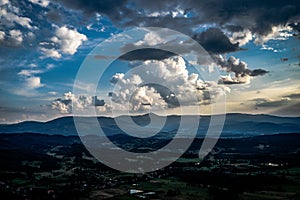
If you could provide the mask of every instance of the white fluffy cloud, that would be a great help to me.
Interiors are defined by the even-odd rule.
[[[28,89],[34,89],[39,88],[43,86],[44,86],[41,82],[41,81],[40,77],[31,76],[33,77],[28,77],[26,80],[26,85]]]
[[[253,38],[252,34],[250,30],[243,30],[245,31],[235,32],[234,32],[230,38],[229,38],[232,43],[234,44],[238,42],[239,44],[239,46],[243,46],[247,44],[247,43],[253,39]]]
[[[216,97],[223,95],[229,90],[226,86],[217,84],[217,82],[205,82],[201,80],[197,74],[193,73],[189,74],[184,59],[180,57],[176,56],[160,61],[154,60],[142,61],[140,66],[134,66],[129,73],[117,73],[111,77],[110,83],[111,82],[115,88],[108,94],[112,103],[105,103],[104,100],[100,100],[96,97],[84,95],[75,95],[70,92],[64,94],[62,98],[59,98],[53,101],[51,105],[52,109],[58,110],[61,113],[67,114],[71,113],[73,109],[85,111],[87,113],[96,107],[96,111],[99,113],[124,112],[143,112],[153,110],[172,109],[178,107],[213,103]]]
[[[153,46],[160,44],[162,44],[166,42],[167,41],[165,41],[157,34],[153,32],[152,32],[145,34],[144,39],[135,43],[136,46],[146,45]]]
[[[56,49],[52,48],[49,49],[42,47],[40,49],[43,55],[43,56],[40,57],[43,58],[49,58],[47,57],[52,58],[60,58],[61,56],[61,55]]]
[[[7,35],[4,31],[0,31],[0,44],[5,46],[14,47],[21,45],[23,41],[23,35],[21,31],[19,30],[14,29],[7,32],[9,33]]]
[[[153,88],[146,86],[139,86],[143,82],[140,75],[134,74],[126,79],[124,73],[117,73],[112,77],[111,82],[117,86],[116,91],[111,94],[112,100],[115,104],[115,109],[126,110],[126,105],[128,105],[131,107],[129,109],[133,111],[144,111],[149,109],[149,106],[156,107],[166,107],[167,105],[160,95]]]
[[[10,38],[13,44],[14,43],[15,45],[19,45],[21,44],[23,40],[23,36],[21,31],[19,30],[11,30],[9,31],[10,35]]]
[[[119,73],[114,75],[111,80],[115,87],[114,91],[111,94],[111,101],[118,105],[119,110],[123,104],[123,109],[133,111],[143,111],[151,109],[174,108],[172,107],[186,106],[211,103],[215,97],[224,93],[224,86],[220,86],[213,82],[205,82],[198,78],[198,74],[193,73],[189,74],[184,59],[177,56],[160,61],[152,60],[141,62],[141,65],[133,68],[128,76]]]
[[[0,2],[0,6],[3,5],[8,5],[10,6],[0,8],[0,14],[1,24],[6,26],[9,27],[14,27],[16,23],[26,28],[32,29],[31,28],[33,27],[31,25],[32,21],[31,19],[27,17],[19,16],[19,9],[13,6],[8,2],[10,1],[3,0]]]
[[[72,55],[76,53],[78,48],[83,42],[87,40],[87,37],[83,34],[79,33],[76,29],[70,29],[65,26],[63,26],[56,29],[55,36],[50,39],[52,43],[42,43],[43,46],[43,44],[50,45],[54,46],[50,48],[42,47],[40,49],[44,56],[42,57],[60,58],[63,52],[63,54],[65,54]]]
[[[79,33],[76,29],[72,30],[73,29],[69,29],[65,26],[61,27],[56,30],[56,36],[50,39],[54,42],[60,45],[61,50],[63,53],[73,55],[75,52],[76,54],[77,49],[82,43],[82,42],[87,40],[87,37],[83,34]]]
[[[28,17],[22,16],[23,14],[22,10],[7,0],[0,0],[0,19],[1,23],[0,32],[0,44],[9,47],[15,47],[21,45],[23,41],[24,37],[22,32],[27,30],[25,29],[31,29],[33,28],[32,24],[32,20]],[[15,29],[18,28],[19,30]],[[22,26],[22,28],[19,27]]]
[[[83,110],[87,110],[92,109],[96,107],[96,110],[104,112],[105,111],[107,107],[104,101],[97,98],[97,96],[86,96],[84,95],[76,96],[70,92],[68,92],[64,94],[62,98],[58,98],[53,101],[51,105],[51,108],[58,111],[63,114],[67,114],[72,113],[72,105],[73,107],[74,105],[75,109]]]

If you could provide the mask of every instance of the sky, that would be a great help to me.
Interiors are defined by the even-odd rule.
[[[219,98],[226,102],[226,113],[267,114],[285,116],[300,116],[300,86],[299,82],[300,66],[300,2],[296,0],[245,0],[173,1],[119,0],[53,0],[0,0],[0,123],[12,123],[29,120],[45,121],[59,117],[74,114],[75,110],[87,114],[93,109],[97,115],[113,116],[125,113],[136,114],[155,111],[159,114],[212,114],[212,110]],[[197,69],[219,74],[216,80],[208,80]],[[194,42],[206,51],[200,54],[190,45]],[[79,73],[81,68],[91,69],[80,79]],[[109,60],[114,62],[108,66],[104,66]],[[146,27],[158,27],[154,31]],[[209,60],[201,60],[204,54]],[[173,51],[162,50],[170,47]],[[97,77],[102,70],[102,77]]]

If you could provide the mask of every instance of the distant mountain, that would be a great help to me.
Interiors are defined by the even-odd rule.
[[[282,117],[267,115],[257,115],[241,114],[235,113],[237,114],[227,114],[221,137],[238,137],[280,133],[300,133],[300,117]],[[15,124],[4,124],[0,125],[0,133],[34,133],[51,134],[49,135],[57,134],[66,136],[77,135],[77,131],[72,117],[62,117],[46,122],[27,121]],[[147,127],[151,119],[160,123],[165,118],[154,114],[145,114],[147,115],[133,116],[120,116],[116,118],[104,117],[99,117],[97,118],[106,135],[111,136],[113,135],[124,134],[124,130],[120,129],[115,119],[120,122],[126,125],[130,118],[137,124],[141,126],[147,126],[146,130],[156,129],[155,124]],[[169,134],[169,136],[176,134],[182,117],[173,115],[167,117],[166,122],[160,132],[163,137]],[[82,125],[86,135],[90,135],[95,134],[96,126],[92,121],[90,117],[80,117],[78,119],[80,124]],[[197,134],[198,137],[203,137],[208,129],[211,117],[209,116],[200,116],[200,125]],[[189,126],[192,127],[193,124],[188,124],[185,130],[187,137],[190,133]],[[128,123],[128,127],[130,128],[130,123]],[[188,118],[192,116],[184,116]]]

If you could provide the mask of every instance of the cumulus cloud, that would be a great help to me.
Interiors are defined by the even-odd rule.
[[[129,105],[129,110],[134,111],[143,111],[151,109],[174,108],[174,107],[204,104],[208,104],[212,103],[214,98],[220,95],[224,94],[224,87],[211,82],[205,82],[200,79],[197,74],[193,73],[189,74],[184,59],[178,56],[174,56],[163,60],[152,60],[142,61],[139,66],[135,66],[131,71],[129,77],[122,73],[117,73],[112,77],[111,82],[114,86],[114,91],[110,95],[112,101],[120,106],[125,105]],[[128,109],[127,106],[121,109]]]
[[[144,111],[148,109],[152,106],[158,108],[166,107],[166,103],[165,103],[160,95],[153,88],[146,86],[138,86],[143,82],[140,76],[134,73],[131,77],[125,78],[125,74],[121,73],[117,73],[112,77],[111,82],[112,84],[117,85],[115,92],[111,93],[111,99],[113,102],[119,104],[115,108],[117,107],[121,110],[126,110],[126,104],[130,106],[129,110],[136,111]],[[121,106],[124,105],[124,107]]]
[[[21,44],[23,40],[23,36],[21,31],[19,30],[11,30],[9,31],[11,42],[12,43],[15,45],[17,45]]]
[[[43,47],[40,48],[42,54],[44,55],[40,57],[43,58],[49,58],[47,57],[52,58],[61,58],[62,55],[55,49],[53,48],[48,49]]]
[[[154,46],[160,44],[165,43],[165,40],[161,38],[158,34],[154,32],[149,32],[151,33],[146,33],[143,40],[139,41],[134,44],[137,46],[145,45]]]
[[[40,49],[43,55],[42,58],[48,58],[46,57],[57,58],[61,58],[62,54],[65,54],[72,55],[76,53],[78,48],[83,42],[87,40],[87,37],[83,34],[79,33],[76,29],[70,29],[65,26],[61,26],[63,27],[57,27],[57,29],[55,33],[55,36],[51,38],[51,42],[47,42],[41,43],[42,45],[47,46],[53,46],[51,47],[41,47]]]
[[[96,97],[98,96],[86,96],[84,95],[76,96],[70,92],[68,92],[64,94],[62,98],[58,98],[53,101],[51,105],[51,108],[57,110],[61,113],[64,114],[68,114],[72,113],[72,105],[77,109],[83,110],[92,108],[93,107],[106,107],[105,104],[104,100],[100,100]],[[104,110],[100,108],[99,110]]]
[[[21,31],[19,30],[13,29],[9,31],[8,30],[8,34],[2,31],[0,31],[0,45],[2,45],[8,47],[16,47],[21,45],[23,41],[23,35]]]
[[[56,30],[56,36],[51,38],[51,41],[60,45],[61,50],[63,53],[73,55],[75,52],[76,54],[77,49],[82,43],[82,42],[87,40],[87,37],[83,34],[79,33],[76,29],[69,29],[65,26],[61,27]]]
[[[5,1],[1,1],[0,6],[0,17],[2,26],[10,27],[14,27],[16,24],[21,26],[25,28],[31,29],[32,27],[31,22],[32,24],[32,20],[31,19],[27,17],[19,16],[20,15],[19,10],[18,8],[10,4],[10,3],[11,2],[3,0]]]
[[[25,79],[26,84],[27,88],[31,90],[34,89],[39,88],[44,86],[41,82],[41,81],[40,77],[31,76],[33,77],[29,77]]]
[[[262,75],[263,75],[269,72],[268,71],[261,69],[255,69],[253,70],[249,69],[247,63],[243,61],[241,61],[233,56],[229,56],[231,57],[227,60],[221,56],[218,57],[216,57],[217,63],[222,69],[226,71],[226,72],[230,74],[226,76],[222,76],[219,82],[219,83],[224,84],[245,84],[250,83],[251,76],[252,77]],[[232,77],[231,75],[233,72],[234,76]]]
[[[233,31],[231,38],[230,36],[230,41],[235,44],[237,43],[240,45],[238,46],[243,46],[247,44],[247,43],[253,39],[253,38],[252,34],[250,30],[247,29],[245,30],[234,32]]]

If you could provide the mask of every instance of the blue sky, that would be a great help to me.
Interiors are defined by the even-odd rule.
[[[299,2],[293,1],[286,3],[279,1],[230,1],[226,0],[202,2],[197,1],[183,2],[178,1],[153,2],[129,0],[107,1],[59,0],[55,1],[41,0],[26,0],[22,1],[0,0],[0,95],[0,123],[9,123],[27,120],[38,120],[43,121],[62,116],[72,114],[72,109],[97,108],[98,115],[109,115],[123,112],[123,106],[128,101],[133,112],[141,113],[164,109],[173,114],[194,114],[195,107],[201,107],[201,114],[211,114],[210,109],[213,104],[213,95],[206,97],[207,91],[212,88],[216,97],[221,88],[226,94],[227,104],[227,112],[258,113],[291,116],[299,116],[300,106],[299,78],[300,72],[300,43],[299,39],[300,7]],[[198,85],[192,90],[190,80],[204,84],[199,77],[194,80],[193,71],[180,59],[170,56],[163,60],[155,58],[149,60],[129,57],[117,60],[107,69],[95,94],[88,92],[92,86],[86,83],[79,83],[81,94],[74,94],[73,87],[77,73],[84,60],[96,46],[117,36],[125,36],[126,31],[139,27],[149,27],[147,26],[166,28],[180,32],[194,39],[206,50],[220,71],[220,81],[199,92]],[[179,88],[175,97],[185,103],[179,107],[171,98],[172,93],[155,86],[136,86],[136,81],[141,85],[150,76],[145,73],[147,66],[157,70],[157,73],[171,73],[175,65],[174,80],[167,76],[163,80],[172,88]],[[131,40],[126,40],[128,45],[158,45],[169,42],[164,35],[158,35],[147,32],[147,29],[139,29]],[[193,91],[197,93],[198,103],[188,98]],[[145,67],[141,72],[134,72],[136,63]],[[106,44],[104,51],[109,56],[110,45]],[[145,55],[150,52],[141,52],[138,56]],[[107,94],[116,89],[112,97]],[[131,95],[127,96],[126,90],[131,91]],[[101,64],[99,56],[99,69]],[[116,84],[113,80],[120,81]]]

